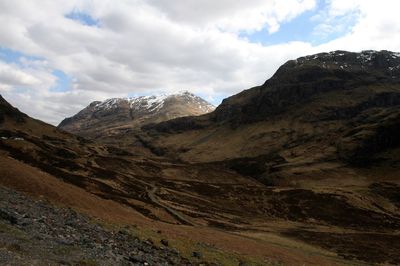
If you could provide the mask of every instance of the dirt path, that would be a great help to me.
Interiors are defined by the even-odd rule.
[[[152,186],[151,190],[148,190],[147,192],[150,199],[156,205],[161,207],[171,215],[182,224],[194,226],[195,224],[189,220],[187,219],[181,214],[177,211],[162,203],[161,203],[156,194],[158,190],[158,189],[155,185],[151,184],[148,184]]]
[[[183,215],[178,211],[175,210],[169,206],[165,204],[160,201],[156,194],[159,188],[153,183],[149,183],[138,178],[134,178],[135,182],[138,182],[142,184],[146,189],[147,196],[154,205],[163,209],[169,214],[176,220],[180,223],[184,225],[188,225],[192,226],[196,225],[191,221],[189,220]],[[126,178],[131,182],[132,182],[132,178]]]

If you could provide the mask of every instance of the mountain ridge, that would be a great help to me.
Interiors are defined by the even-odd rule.
[[[159,122],[179,117],[188,116],[201,115],[212,111],[215,107],[201,98],[187,91],[182,91],[178,93],[165,94],[146,96],[119,98],[112,98],[102,101],[95,101],[91,103],[85,108],[73,116],[65,119],[58,125],[58,128],[86,137],[105,137],[116,134],[120,131],[137,128],[145,124]]]
[[[313,175],[316,173],[305,173],[315,165],[317,172],[326,171],[320,167],[344,167],[350,163],[367,164],[373,161],[378,162],[382,152],[396,148],[400,140],[393,133],[400,122],[400,76],[397,71],[400,67],[400,54],[387,51],[366,51],[359,53],[336,51],[335,52],[312,55],[289,61],[281,66],[274,75],[263,84],[241,92],[224,100],[213,112],[200,117],[179,118],[168,121],[143,126],[144,137],[157,149],[162,151],[167,155],[191,162],[231,161],[245,169],[253,167],[261,171],[250,171],[252,176],[269,184],[276,182],[296,182],[296,174]],[[386,154],[385,160],[392,160]],[[399,159],[395,156],[394,162]]]

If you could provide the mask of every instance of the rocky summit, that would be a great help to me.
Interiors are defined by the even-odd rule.
[[[61,129],[81,136],[98,138],[122,134],[128,130],[138,128],[143,125],[151,123],[155,123],[164,121],[179,117],[201,115],[213,111],[215,107],[203,99],[187,91],[178,93],[126,98],[114,98],[103,101],[95,101],[72,117],[64,119],[58,126]]]

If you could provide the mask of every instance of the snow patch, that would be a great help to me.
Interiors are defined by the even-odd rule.
[[[144,109],[150,112],[160,110],[164,105],[165,100],[172,95],[164,94],[160,94],[162,95],[152,96],[142,96],[135,98],[129,98],[127,99],[129,103],[130,108],[134,110],[139,110]]]
[[[123,98],[114,98],[108,99],[102,102],[99,102],[94,105],[94,110],[110,110],[118,108],[122,102],[126,102],[131,110],[138,111],[142,111],[151,113],[160,111],[164,106],[166,101],[170,98],[178,97],[182,97],[188,103],[198,103],[199,108],[202,110],[212,111],[215,107],[211,105],[199,97],[185,90],[174,93],[146,96],[133,97]]]
[[[94,107],[97,110],[101,110],[99,109],[106,110],[113,109],[118,107],[118,103],[124,99],[118,98],[110,98],[112,99],[108,99],[102,102],[97,103]]]

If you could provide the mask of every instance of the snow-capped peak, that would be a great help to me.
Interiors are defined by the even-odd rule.
[[[111,98],[100,102],[100,101],[92,103],[90,106],[93,106],[95,110],[110,110],[115,109],[121,106],[121,104],[127,104],[131,110],[135,111],[139,111],[156,112],[160,110],[164,107],[165,103],[168,99],[179,98],[184,98],[183,101],[187,103],[192,103],[197,105],[197,107],[205,112],[210,112],[216,108],[201,98],[193,94],[186,90],[182,90],[177,92],[146,96],[131,97],[119,98]]]
[[[397,52],[383,51],[366,50],[356,53],[338,50],[327,53],[322,53],[301,57],[293,61],[295,67],[300,67],[304,65],[318,65],[324,68],[334,69],[337,68],[344,70],[355,70],[355,71],[371,69],[380,69],[384,71],[400,70],[400,53]]]
[[[165,100],[172,95],[164,94],[159,94],[161,95],[143,96],[130,98],[126,98],[129,103],[130,108],[134,110],[144,109],[144,108],[148,110],[149,111],[156,111],[161,109],[164,105]]]
[[[94,106],[95,109],[102,109],[106,110],[115,108],[118,104],[120,102],[124,100],[123,98],[112,98],[102,101],[98,101]]]

